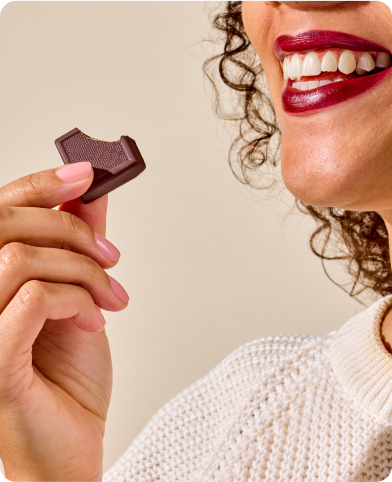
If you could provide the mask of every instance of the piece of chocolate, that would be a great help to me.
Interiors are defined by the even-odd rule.
[[[92,165],[94,173],[94,179],[90,187],[81,197],[84,203],[89,203],[110,192],[136,177],[144,170],[146,166],[138,148],[134,140],[127,136],[121,136],[120,141],[108,142],[94,139],[84,134],[77,127],[71,131],[56,139],[55,144],[65,164],[89,161]]]

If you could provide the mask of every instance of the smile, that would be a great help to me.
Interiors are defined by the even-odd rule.
[[[328,31],[308,31],[295,36],[279,36],[274,43],[274,53],[281,63],[284,79],[287,83],[282,94],[282,103],[284,111],[291,114],[302,114],[337,104],[363,93],[373,87],[391,71],[391,57],[389,51],[382,46],[358,37],[343,33]]]

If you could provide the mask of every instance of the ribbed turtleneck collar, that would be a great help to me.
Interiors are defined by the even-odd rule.
[[[381,338],[380,328],[384,315],[392,304],[392,294],[374,303],[364,311],[347,321],[335,334],[329,348],[329,353],[332,367],[338,381],[352,397],[366,410],[382,418],[388,423],[392,423],[392,356],[386,349]]]

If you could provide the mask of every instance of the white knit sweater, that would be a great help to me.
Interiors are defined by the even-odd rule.
[[[380,336],[380,326],[384,315],[392,300],[392,294],[378,301],[348,321],[338,330],[323,336],[281,335],[266,337],[246,344],[235,351],[208,374],[167,403],[151,420],[125,453],[104,476],[103,482],[234,482],[277,481],[338,482],[381,481],[386,479],[392,470],[392,356],[385,348]]]

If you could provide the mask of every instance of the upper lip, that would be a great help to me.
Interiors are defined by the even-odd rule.
[[[375,51],[391,53],[388,49],[374,42],[349,34],[337,31],[323,30],[311,30],[292,35],[281,35],[276,38],[273,45],[274,55],[282,62],[285,56],[292,53],[299,52],[303,53],[319,49],[332,48],[341,48],[353,50]]]

